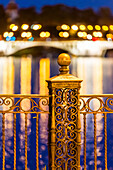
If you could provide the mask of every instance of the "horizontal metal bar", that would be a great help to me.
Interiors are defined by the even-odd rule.
[[[51,95],[47,95],[35,94],[0,94],[0,97],[17,97],[15,98],[20,97],[20,98],[23,97],[30,97],[34,98],[47,97],[51,97]],[[80,97],[113,97],[113,94],[81,94]]]
[[[47,97],[51,97],[51,95],[47,95],[33,94],[0,94],[0,97],[12,97],[19,98],[24,97],[37,98]]]
[[[113,97],[113,94],[81,94],[80,97]]]
[[[112,114],[113,112],[105,111],[107,112],[82,112],[82,111],[79,113],[84,115],[85,114]]]
[[[48,111],[31,111],[33,112],[27,111],[29,112],[25,111],[26,112],[22,111],[24,112],[19,111],[21,112],[11,111],[7,111],[9,110],[4,111],[0,110],[0,113],[12,114],[10,113],[15,114],[13,113],[18,114],[24,114],[22,113],[31,114],[50,114],[50,112]]]

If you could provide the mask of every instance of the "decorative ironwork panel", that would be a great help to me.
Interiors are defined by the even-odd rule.
[[[35,140],[34,144],[36,144],[36,169],[39,170],[39,161],[38,140],[38,134],[39,128],[38,130],[39,118],[39,114],[46,113],[44,114],[49,114],[48,108],[49,100],[49,98],[51,96],[32,95],[34,94],[28,95],[22,95],[18,94],[10,95],[2,95],[1,93],[0,98],[0,113],[2,114],[1,118],[2,116],[2,170],[5,170],[6,166],[6,153],[7,145],[6,147],[7,141],[7,130],[11,128],[12,130],[13,135],[11,137],[9,133],[8,135],[10,136],[10,141],[11,145],[13,145],[13,151],[14,158],[13,162],[14,170],[16,170],[17,166],[17,135],[18,137],[17,130],[17,124],[21,122],[17,122],[17,114],[21,116],[23,124],[19,126],[23,128],[24,133],[21,133],[23,139],[25,135],[24,143],[25,141],[25,170],[29,169],[28,168],[28,136],[28,127],[29,115],[32,114],[32,117],[35,112],[35,117],[32,118],[36,118],[36,127],[34,130],[36,133]],[[10,128],[8,128],[7,122],[10,121]],[[7,116],[8,114],[8,118]]]
[[[97,162],[98,159],[97,154],[97,141],[98,123],[98,118],[100,118],[102,114],[103,119],[103,123],[104,141],[104,154],[103,158],[104,162],[104,169],[108,170],[107,159],[107,141],[107,117],[108,113],[113,113],[113,94],[106,94],[96,95],[90,94],[92,95],[80,95],[80,113],[83,114],[83,126],[84,124],[83,131],[84,140],[83,138],[83,144],[84,150],[83,148],[84,158],[84,170],[86,170],[87,165],[86,162],[86,153],[87,147],[86,142],[87,128],[88,124],[86,122],[86,116],[90,116],[90,114],[92,114],[93,120],[92,125],[94,129],[93,135],[94,141],[94,168],[95,170],[99,167],[96,166],[98,165]]]
[[[81,103],[80,112],[84,114],[85,113],[89,114],[94,113],[104,113],[108,112],[109,113],[113,113],[113,95],[111,94],[112,95],[106,94],[105,95],[103,94],[101,95],[80,95],[80,101]]]
[[[0,95],[0,112],[3,113],[38,113],[36,112],[41,113],[49,113],[48,109],[47,108],[48,104],[49,106],[49,96],[33,95],[21,95],[17,94],[19,95]]]
[[[56,140],[55,165],[57,170],[61,169],[76,170],[77,168],[77,120],[78,98],[77,89],[55,89],[55,117],[56,135]]]

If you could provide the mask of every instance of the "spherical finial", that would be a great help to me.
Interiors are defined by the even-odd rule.
[[[69,67],[68,67],[71,62],[70,56],[68,54],[64,53],[63,53],[59,55],[58,58],[57,63],[58,61],[58,63],[61,67],[59,70],[61,74],[67,74],[69,71]]]
[[[58,56],[58,60],[57,61],[60,66],[69,66],[69,65],[71,62],[69,54],[63,53],[62,53]]]

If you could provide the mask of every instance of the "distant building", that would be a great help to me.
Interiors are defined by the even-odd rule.
[[[16,0],[10,0],[10,1],[6,8],[6,12],[8,16],[9,16],[8,21],[11,22],[15,21],[16,18],[18,18],[18,6],[15,1]]]

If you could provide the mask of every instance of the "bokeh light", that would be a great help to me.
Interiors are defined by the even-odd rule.
[[[38,24],[35,24],[30,27],[34,30],[38,30],[42,28],[42,25]]]
[[[26,30],[30,27],[29,26],[28,24],[24,24],[20,27],[24,30]]]
[[[86,29],[85,25],[80,25],[79,28],[81,30],[85,30]]]
[[[25,38],[27,34],[26,32],[22,32],[21,35],[22,38]]]
[[[101,30],[101,27],[99,25],[95,25],[95,29],[97,30]]]
[[[8,27],[11,29],[16,25],[14,24],[12,24]]]
[[[113,25],[111,25],[109,26],[110,30],[113,30]]]
[[[89,25],[87,26],[88,30],[93,30],[93,26],[91,25]]]
[[[8,35],[9,37],[13,37],[14,33],[13,32],[9,32]]]
[[[104,31],[108,31],[108,26],[104,25],[103,24],[102,28]]]
[[[4,32],[3,36],[5,39],[8,35],[8,32]]]
[[[69,30],[70,28],[68,25],[64,24],[61,26],[61,29],[65,30]]]
[[[18,29],[18,25],[17,27],[16,25],[12,27],[12,31],[17,31]]]
[[[71,28],[72,30],[77,31],[78,30],[78,26],[76,25],[72,25]]]

